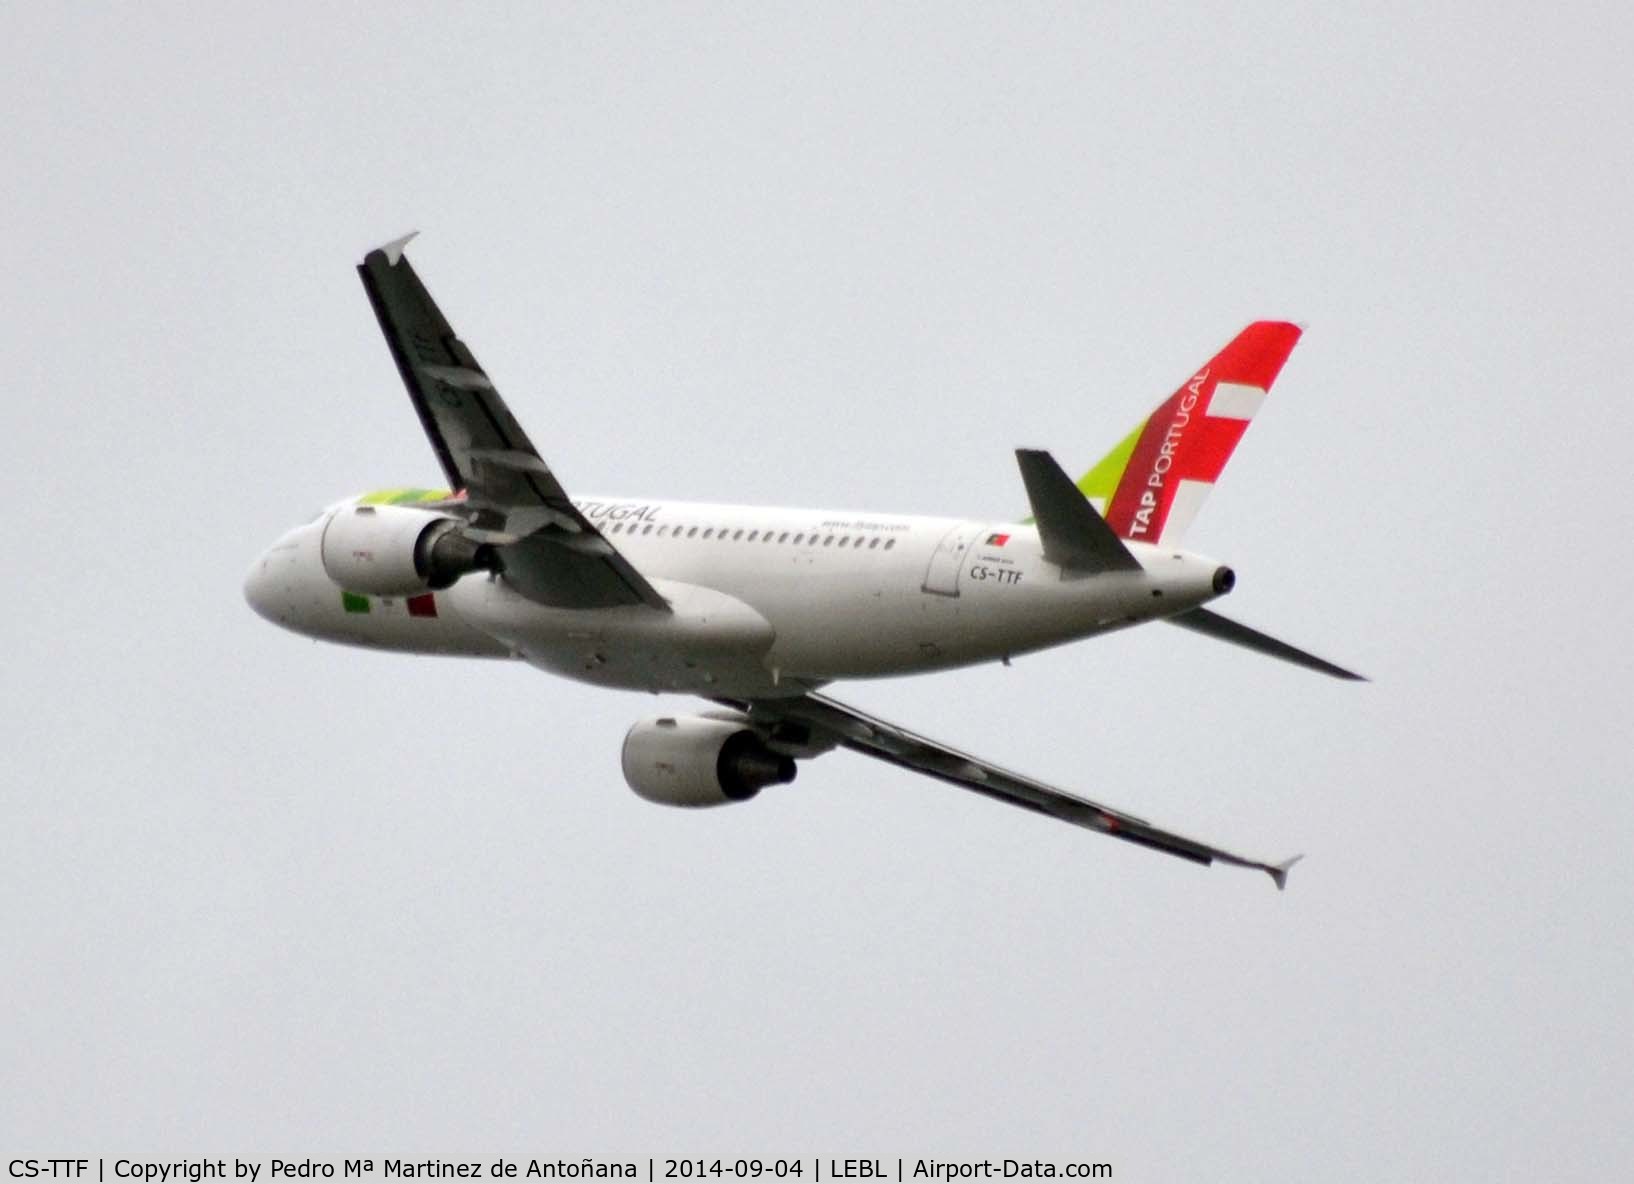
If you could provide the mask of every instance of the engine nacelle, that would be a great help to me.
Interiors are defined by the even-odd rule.
[[[791,782],[797,773],[793,758],[770,750],[754,731],[737,722],[692,716],[648,718],[633,725],[625,739],[621,758],[626,781],[639,797],[660,804],[690,807],[709,806],[750,799],[766,785]]]
[[[463,536],[459,521],[422,510],[399,506],[353,505],[336,511],[325,526],[320,545],[321,562],[328,577],[346,590],[385,596],[405,596],[449,587],[462,576],[476,570],[491,570],[494,563],[492,548]]]

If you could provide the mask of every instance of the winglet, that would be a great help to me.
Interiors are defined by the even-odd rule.
[[[395,266],[401,261],[406,247],[420,232],[414,230],[375,249],[385,256],[388,265]]]
[[[1302,859],[1304,855],[1297,855],[1280,864],[1264,868],[1271,877],[1279,891],[1284,891],[1289,870]]]

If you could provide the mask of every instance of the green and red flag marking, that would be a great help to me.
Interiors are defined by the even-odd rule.
[[[405,598],[405,603],[409,616],[419,618],[437,618],[438,614],[434,593],[424,593]],[[341,601],[344,612],[351,614],[369,614],[372,610],[372,601],[369,596],[349,591],[341,591]]]

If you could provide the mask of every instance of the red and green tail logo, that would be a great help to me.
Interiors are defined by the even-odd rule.
[[[1300,327],[1284,322],[1257,322],[1249,326],[1194,375],[1078,482],[1078,488],[1096,505],[1116,534],[1129,541],[1177,544],[1225,466],[1301,334]]]

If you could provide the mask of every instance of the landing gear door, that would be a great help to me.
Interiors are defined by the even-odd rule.
[[[941,540],[930,560],[922,587],[924,592],[947,596],[957,596],[960,576],[973,546],[985,527],[977,523],[960,523],[952,528]]]

